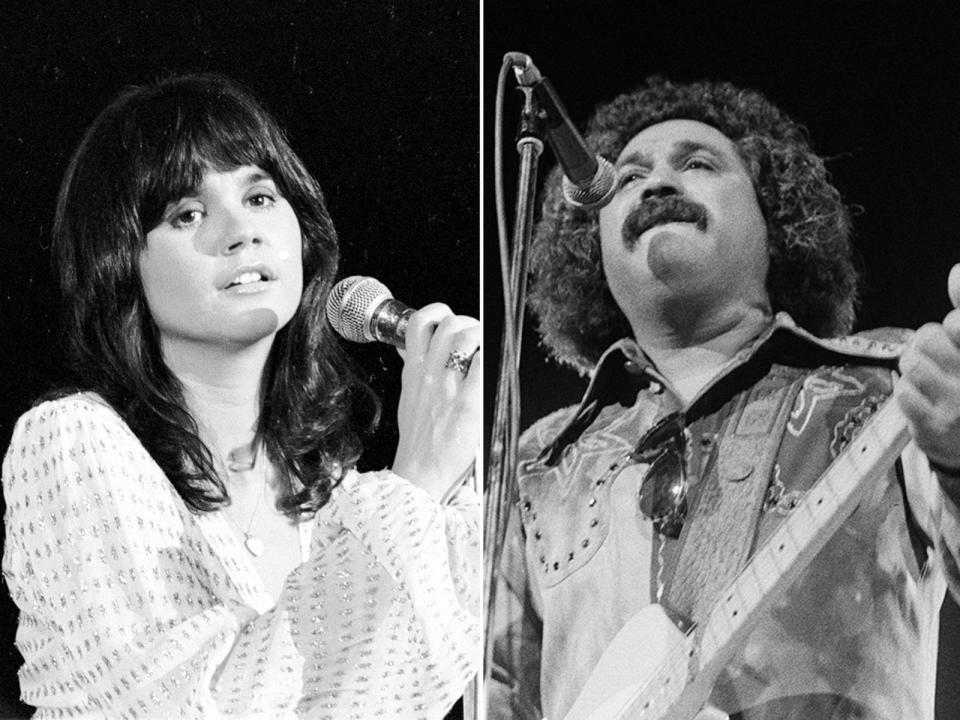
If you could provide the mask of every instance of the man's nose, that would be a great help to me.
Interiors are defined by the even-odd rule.
[[[679,183],[673,178],[667,174],[657,174],[648,178],[641,194],[641,201],[656,198],[662,198],[681,194],[681,189]]]

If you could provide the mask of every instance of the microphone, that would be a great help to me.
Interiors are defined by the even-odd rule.
[[[564,173],[562,188],[565,200],[571,205],[585,209],[597,209],[609,203],[615,191],[615,173],[610,161],[591,152],[582,136],[574,125],[549,80],[541,75],[529,56],[522,53],[511,52],[506,54],[506,59],[513,64],[518,83],[522,86],[531,88],[534,96],[546,114],[547,126],[547,139]]]
[[[332,289],[326,302],[326,318],[335,331],[346,340],[363,343],[377,341],[387,343],[399,348],[404,349],[407,323],[414,310],[393,298],[389,289],[375,278],[363,276],[351,276],[340,281]]]

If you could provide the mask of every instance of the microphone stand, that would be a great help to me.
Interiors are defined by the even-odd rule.
[[[506,75],[511,67],[518,71],[518,53],[508,53],[504,58],[498,82],[495,128],[495,176],[501,268],[504,302],[504,322],[501,357],[493,416],[484,518],[484,596],[485,600],[484,685],[491,679],[493,653],[493,619],[496,602],[496,580],[505,540],[508,518],[517,496],[516,469],[520,422],[520,391],[518,381],[528,265],[528,253],[532,231],[538,164],[543,150],[546,131],[545,114],[539,106],[530,87],[520,84],[524,99],[516,142],[519,159],[516,206],[512,248],[508,249],[502,180],[502,137],[503,91]]]

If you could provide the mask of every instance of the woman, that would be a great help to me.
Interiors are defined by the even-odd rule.
[[[39,403],[19,420],[2,470],[7,508],[3,572],[21,612],[17,643],[26,661],[20,672],[22,698],[47,717],[442,717],[475,671],[479,639],[479,502],[465,482],[479,439],[479,362],[461,363],[479,349],[479,326],[439,305],[425,307],[410,319],[399,413],[400,441],[392,471],[360,474],[355,470],[363,436],[375,424],[379,406],[368,388],[351,373],[321,313],[337,268],[337,239],[320,189],[290,148],[274,120],[244,90],[222,77],[195,74],[124,92],[94,121],[70,162],[59,197],[52,248],[67,309],[66,330],[82,391]]]

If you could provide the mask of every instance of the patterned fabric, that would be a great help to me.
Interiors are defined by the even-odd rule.
[[[35,717],[134,718],[442,718],[478,667],[480,648],[480,503],[474,492],[464,489],[443,507],[421,490],[389,472],[349,474],[313,522],[309,559],[289,575],[275,605],[222,513],[192,514],[132,432],[111,409],[81,394],[39,405],[20,418],[3,466],[6,537],[2,571],[21,613],[16,642],[25,659],[20,675],[22,700],[39,708]]]
[[[659,537],[637,508],[637,494],[647,466],[628,458],[639,437],[660,418],[680,409],[691,423],[693,476],[716,458],[716,419],[775,364],[803,368],[808,374],[794,402],[770,478],[751,478],[768,486],[768,498],[756,524],[756,542],[763,542],[791,509],[790,498],[807,490],[893,388],[897,345],[857,337],[836,342],[812,338],[781,314],[765,334],[737,355],[687,406],[633,341],[620,341],[602,358],[582,403],[546,417],[526,432],[521,442],[517,505],[508,534],[496,597],[493,682],[488,693],[489,718],[563,718],[618,631],[659,596],[676,559],[677,542]],[[730,714],[751,707],[750,720],[781,720],[776,712],[816,693],[848,699],[837,708],[856,708],[856,713],[829,717],[933,719],[939,609],[948,584],[959,580],[960,518],[955,501],[942,492],[924,456],[910,443],[895,466],[870,478],[865,499],[800,577],[762,617],[715,686],[710,702]],[[700,488],[692,487],[691,504]]]

